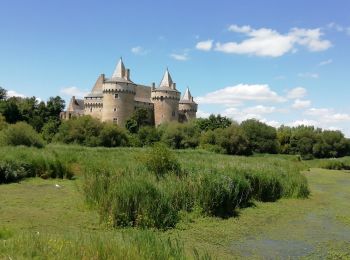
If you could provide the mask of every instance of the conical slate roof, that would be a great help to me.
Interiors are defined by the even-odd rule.
[[[173,81],[170,74],[168,70],[168,67],[165,72],[161,82],[159,86],[161,88],[166,87],[171,88],[172,84],[173,86]]]
[[[190,92],[189,87],[187,87],[185,92],[182,97],[180,101],[180,103],[196,103],[193,100],[193,98]]]
[[[112,79],[115,78],[124,78],[125,76],[125,68],[124,64],[122,60],[122,59],[121,57],[112,75]]]

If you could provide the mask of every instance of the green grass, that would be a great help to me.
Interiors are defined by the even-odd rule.
[[[0,156],[18,154],[20,159],[29,152],[35,155],[43,153],[55,153],[59,159],[73,171],[76,176],[75,180],[50,179],[46,180],[36,178],[24,180],[19,183],[0,185],[0,258],[21,259],[25,258],[52,259],[109,259],[172,259],[196,258],[197,251],[202,259],[211,257],[219,259],[268,257],[270,253],[277,258],[287,258],[291,256],[310,258],[333,258],[346,259],[349,255],[350,227],[349,223],[350,211],[348,204],[350,197],[349,182],[350,176],[348,172],[313,169],[305,173],[311,192],[310,199],[299,199],[298,188],[291,185],[289,189],[282,189],[282,198],[274,202],[261,202],[257,199],[250,207],[238,209],[236,217],[225,218],[211,217],[202,212],[203,208],[192,204],[191,200],[183,201],[190,189],[182,187],[184,183],[174,176],[169,176],[159,187],[172,193],[173,203],[192,209],[188,211],[183,209],[178,212],[179,219],[174,228],[166,231],[132,228],[112,229],[108,218],[102,220],[98,211],[87,203],[83,192],[84,186],[83,172],[102,169],[114,176],[131,172],[142,174],[142,165],[137,158],[148,150],[132,148],[109,149],[101,148],[84,148],[77,146],[49,146],[43,149],[16,148],[0,149]],[[257,184],[258,191],[264,193],[264,185],[274,181],[275,176],[280,173],[287,184],[298,184],[295,172],[307,169],[307,164],[292,156],[267,156],[241,157],[220,155],[198,150],[194,151],[187,150],[175,152],[182,168],[196,176],[205,176],[205,169],[213,169],[224,176],[239,170],[239,177],[252,172],[274,177]],[[311,162],[317,165],[321,162]]]

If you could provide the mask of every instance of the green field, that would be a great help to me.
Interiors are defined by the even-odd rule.
[[[99,209],[85,202],[83,172],[99,167],[106,169],[118,171],[119,168],[140,171],[139,157],[149,150],[143,149],[119,149],[85,148],[74,146],[50,146],[42,150],[27,148],[0,149],[1,158],[10,157],[12,153],[21,158],[28,154],[42,154],[54,152],[65,164],[69,164],[76,176],[74,180],[30,178],[16,183],[0,185],[0,258],[9,259],[35,258],[40,259],[73,259],[77,258],[94,259],[155,259],[212,258],[216,259],[249,258],[286,258],[291,257],[317,259],[322,258],[350,259],[350,210],[348,203],[350,196],[350,173],[346,171],[336,171],[313,168],[307,172],[308,165],[317,166],[319,162],[300,162],[293,156],[279,156],[237,157],[221,155],[200,151],[178,151],[176,155],[184,169],[196,171],[202,170],[201,164],[206,168],[227,169],[271,169],[267,174],[278,172],[285,175],[294,171],[304,171],[311,193],[309,198],[305,199],[288,196],[273,202],[262,202],[255,200],[247,207],[238,209],[235,217],[223,218],[203,215],[194,210],[190,212],[181,212],[181,218],[174,228],[165,230],[134,228],[113,228],[104,221],[100,221]]]

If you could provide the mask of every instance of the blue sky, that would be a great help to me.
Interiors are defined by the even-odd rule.
[[[254,117],[275,126],[281,125],[314,124],[323,128],[340,129],[350,136],[349,74],[350,62],[350,2],[343,0],[324,1],[307,0],[279,1],[275,0],[235,1],[140,1],[76,1],[2,0],[0,4],[0,85],[15,95],[36,96],[44,100],[51,96],[60,95],[67,99],[71,94],[82,95],[91,88],[100,73],[111,75],[118,59],[122,56],[126,66],[130,68],[132,81],[143,84],[159,83],[167,65],[180,92],[189,86],[199,105],[199,115],[205,116],[211,113],[221,113],[238,121]]]

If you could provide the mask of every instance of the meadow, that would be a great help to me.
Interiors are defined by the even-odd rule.
[[[15,165],[20,173],[14,183],[0,185],[0,257],[49,259],[78,258],[101,259],[192,259],[229,258],[249,256],[260,256],[267,246],[281,247],[282,233],[279,226],[292,230],[291,221],[298,220],[323,205],[323,209],[331,196],[325,196],[319,188],[321,182],[345,181],[348,176],[346,172],[327,170],[307,170],[311,167],[327,167],[331,163],[341,161],[345,166],[350,159],[301,161],[298,156],[280,155],[258,155],[249,157],[231,156],[212,153],[202,150],[178,150],[169,152],[162,147],[155,148],[91,148],[67,145],[49,145],[42,149],[23,147],[0,147],[1,169],[5,169],[7,165]],[[337,196],[335,220],[346,227],[349,215],[346,211],[339,215],[339,204],[344,202]],[[345,246],[339,238],[339,244],[332,244],[332,254],[348,257]],[[312,257],[318,254],[323,254],[321,245],[315,240],[311,250],[306,250],[304,255]],[[313,239],[305,236],[307,239],[295,243],[295,252]],[[272,233],[275,238],[269,240],[259,235]],[[347,196],[345,185],[337,188]],[[317,222],[317,218],[309,217],[311,222]],[[306,227],[299,225],[296,229],[300,231]],[[159,167],[159,156],[163,164]]]

